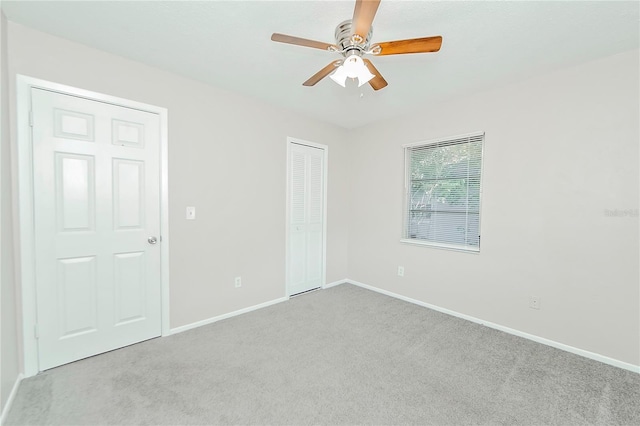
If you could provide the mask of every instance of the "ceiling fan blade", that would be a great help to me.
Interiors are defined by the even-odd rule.
[[[377,56],[400,54],[436,52],[439,51],[442,43],[442,36],[435,36],[433,37],[428,37],[393,41],[378,43],[376,45],[380,47],[381,51],[375,55]],[[371,49],[375,49],[375,45]]]
[[[303,83],[303,86],[313,86],[328,75],[335,70],[337,66],[339,66],[341,62],[340,59],[332,62],[323,68]]]
[[[363,60],[371,73],[376,76],[368,82],[374,90],[378,90],[384,88],[389,84],[385,80],[380,73],[372,63],[371,61],[365,58]]]
[[[328,50],[332,47],[336,48],[334,45],[322,42],[302,38],[281,34],[277,33],[273,33],[270,40],[277,42],[290,44],[319,49],[324,50]]]
[[[380,0],[356,0],[352,22],[352,33],[361,36],[363,41],[365,40],[369,32],[380,2]]]

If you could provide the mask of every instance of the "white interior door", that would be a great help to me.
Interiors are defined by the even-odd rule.
[[[289,211],[288,294],[292,295],[320,287],[323,283],[324,277],[324,188],[325,149],[293,143],[290,146],[289,173],[289,186],[290,190]]]
[[[159,237],[160,225],[160,124],[159,115],[68,95],[32,88],[33,124],[34,220],[35,225],[37,322],[39,369],[43,370],[161,335],[161,294]]]

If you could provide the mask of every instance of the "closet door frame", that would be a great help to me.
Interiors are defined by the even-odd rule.
[[[323,223],[322,238],[322,275],[320,288],[324,288],[326,284],[327,220],[328,166],[328,153],[329,147],[326,145],[308,141],[302,139],[291,137],[287,137],[287,153],[286,166],[287,170],[286,177],[286,215],[285,238],[286,249],[285,254],[285,295],[288,297],[293,296],[290,293],[290,277],[289,273],[290,269],[290,225],[291,219],[290,215],[291,203],[291,153],[292,145],[297,144],[319,149],[323,151],[323,191],[322,198],[323,206],[322,219]]]

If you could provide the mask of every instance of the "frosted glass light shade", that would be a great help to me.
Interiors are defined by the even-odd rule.
[[[347,75],[345,71],[344,66],[340,65],[330,76],[330,78],[335,82],[343,87],[345,87]]]
[[[357,77],[359,87],[368,82],[375,77],[369,70],[364,63],[361,57],[356,55],[352,55],[345,59],[342,65],[335,70],[330,76],[331,79],[343,87],[345,87],[346,79],[347,77],[356,79]]]

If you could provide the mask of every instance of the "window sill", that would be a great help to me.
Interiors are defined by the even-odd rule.
[[[464,247],[452,245],[442,244],[435,243],[417,239],[401,239],[400,242],[406,244],[408,244],[447,250],[462,252],[466,253],[479,254],[480,252],[479,247]]]

